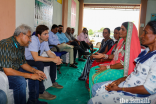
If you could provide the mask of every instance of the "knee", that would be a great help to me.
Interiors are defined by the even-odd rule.
[[[6,104],[7,102],[7,97],[4,91],[0,90],[0,104]]]
[[[25,78],[21,76],[17,76],[18,82],[19,83],[17,83],[19,87],[26,88],[27,83],[26,82]]]
[[[44,67],[44,63],[40,61],[37,61],[37,66],[34,66],[37,67],[38,70],[43,71]],[[37,68],[35,68],[35,69],[36,69]]]

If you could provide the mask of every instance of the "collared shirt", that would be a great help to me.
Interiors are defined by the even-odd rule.
[[[21,65],[26,63],[25,57],[24,54],[24,50],[25,48],[19,44],[14,36],[11,37],[0,41],[0,71],[3,71],[3,68],[11,68],[17,70],[19,69]]]
[[[58,32],[55,34],[57,35],[60,42],[61,43],[65,43],[69,42],[69,39],[64,35],[66,34],[62,33],[61,34]]]
[[[60,44],[58,37],[58,36],[51,31],[49,33],[49,37],[48,41],[49,45],[56,45]]]
[[[68,41],[72,41],[75,40],[75,39],[72,34],[69,35],[66,31],[65,33],[66,37],[70,40]]]
[[[31,51],[36,52],[38,52],[40,49],[40,55],[45,51],[49,51],[50,50],[48,42],[45,41],[41,43],[40,42],[37,36],[34,35],[33,37],[32,35],[31,42],[28,47],[25,47],[25,54],[26,60],[34,60],[32,56]]]
[[[87,34],[85,34],[82,32],[81,34],[77,36],[77,39],[80,41],[86,41],[84,42],[89,43],[90,42]]]

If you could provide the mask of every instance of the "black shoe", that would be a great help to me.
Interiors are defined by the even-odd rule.
[[[70,67],[77,68],[77,66],[73,64],[70,64]]]
[[[79,57],[78,61],[86,61],[84,59],[80,58]]]
[[[91,53],[87,52],[83,52],[85,53],[82,53],[82,55],[89,55]]]
[[[78,65],[78,63],[76,62],[73,63],[76,65]]]
[[[82,81],[85,81],[85,79],[81,79],[80,76],[78,79]]]
[[[93,53],[94,52],[98,49],[93,49]]]
[[[83,57],[84,59],[88,59],[87,58],[84,54]]]

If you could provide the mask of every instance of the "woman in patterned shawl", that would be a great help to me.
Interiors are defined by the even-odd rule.
[[[119,30],[121,39],[119,41],[115,53],[114,51],[114,55],[109,55],[97,53],[99,54],[97,55],[92,56],[95,58],[99,58],[110,59],[114,59],[109,63],[102,64],[98,66],[96,66],[91,68],[89,75],[89,82],[90,94],[91,96],[91,91],[93,84],[103,82],[105,81],[116,80],[124,76],[129,74],[133,71],[134,67],[134,63],[133,62],[136,57],[137,57],[141,50],[140,45],[140,43],[136,27],[135,26],[132,22],[124,22],[121,27],[120,32]],[[124,67],[124,71],[123,69]]]

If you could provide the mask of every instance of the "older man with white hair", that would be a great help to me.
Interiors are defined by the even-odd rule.
[[[13,89],[14,103],[17,104],[26,104],[26,80],[24,79],[28,79],[29,91],[29,98],[27,104],[47,104],[46,102],[42,102],[38,100],[39,92],[39,81],[45,80],[46,76],[43,72],[36,69],[27,64],[24,53],[25,49],[25,46],[28,46],[31,41],[31,29],[29,26],[25,25],[21,25],[15,29],[14,35],[6,39],[0,41],[0,71],[2,71],[7,75],[9,83],[9,88],[12,89]]]

